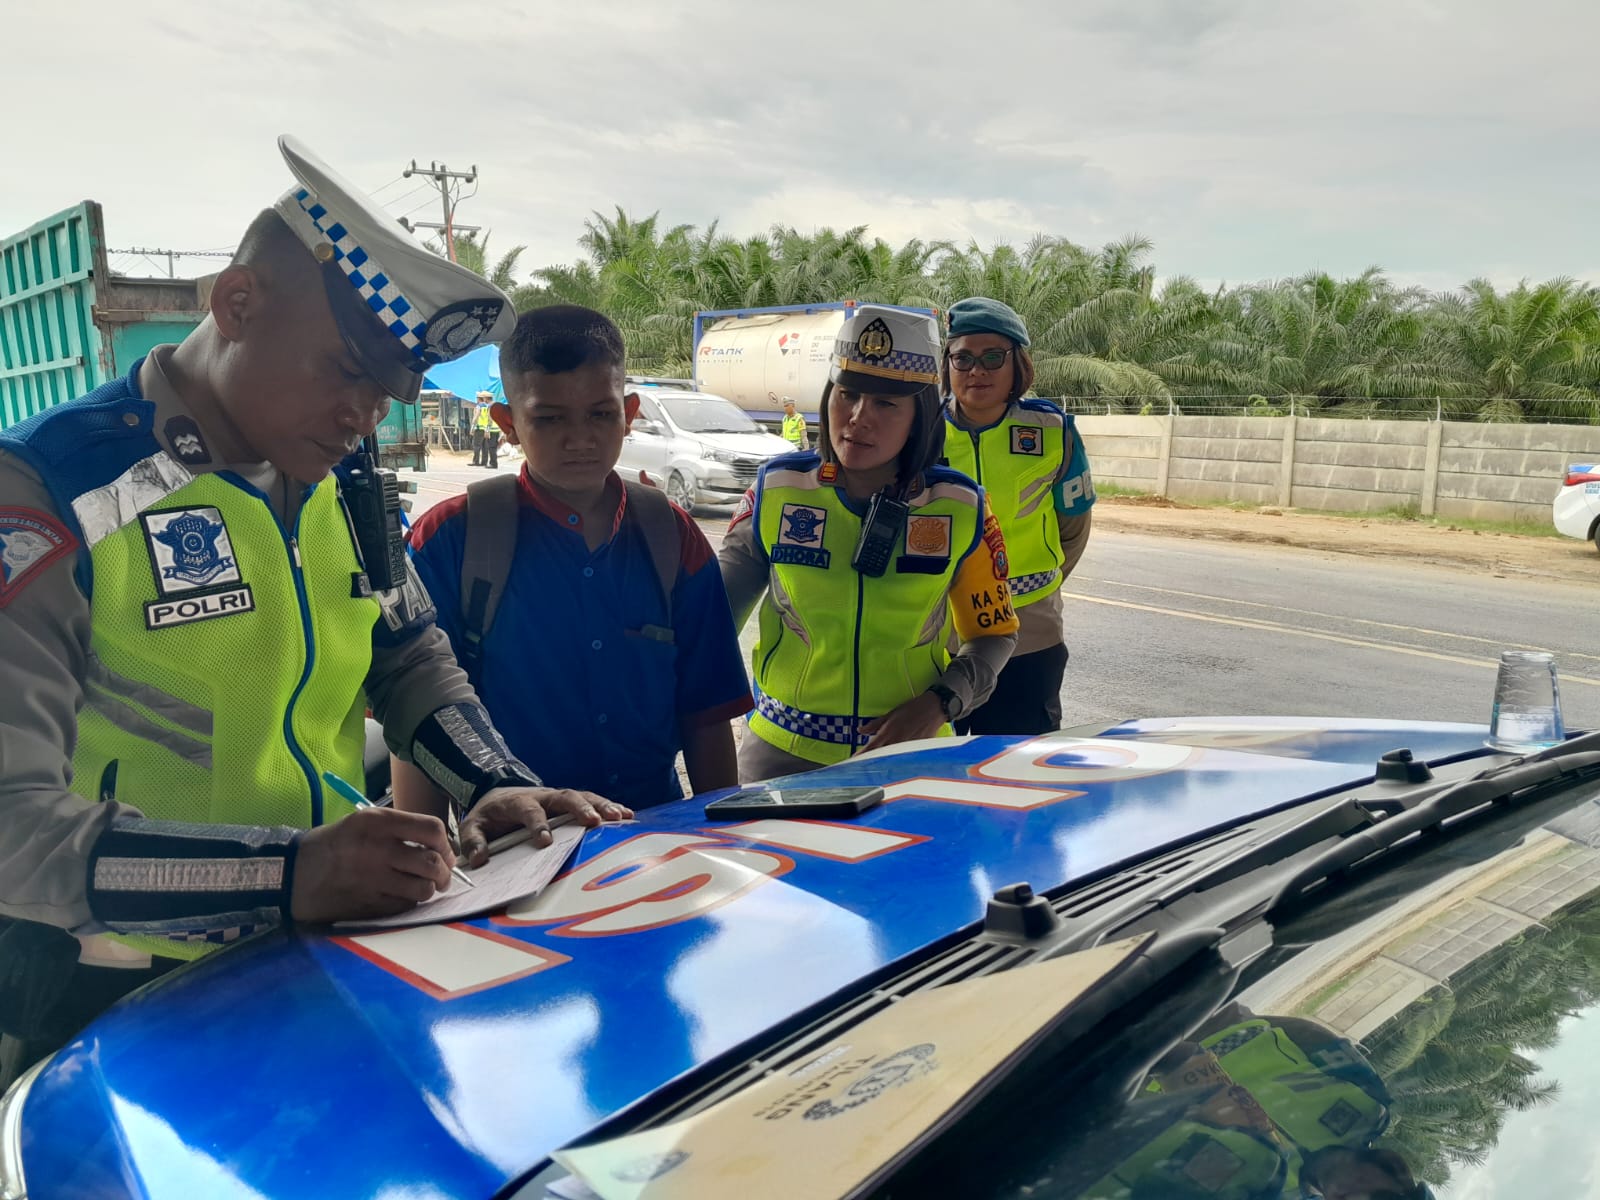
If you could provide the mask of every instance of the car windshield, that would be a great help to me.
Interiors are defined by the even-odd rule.
[[[658,398],[676,426],[685,432],[698,433],[760,433],[760,426],[742,410],[724,398],[711,396],[680,396]]]
[[[1592,782],[1519,836],[1486,828],[1451,841],[1273,928],[1254,922],[1271,946],[1248,954],[1215,953],[1094,1031],[1012,1077],[879,1196],[947,1195],[1112,1200],[1309,1197],[1424,1200],[1596,1195],[1588,1146],[1600,1109],[1593,1064],[1600,1059],[1600,804]]]

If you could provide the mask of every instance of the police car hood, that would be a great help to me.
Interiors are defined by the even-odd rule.
[[[466,922],[354,938],[277,932],[213,956],[133,996],[100,1018],[38,1077],[24,1111],[24,1161],[33,1200],[86,1195],[282,1198],[316,1195],[491,1197],[587,1130],[693,1072],[742,1060],[798,1015],[818,1011],[976,926],[996,888],[1022,880],[1045,892],[1288,803],[1370,778],[1379,754],[1404,745],[1428,761],[1482,751],[1482,727],[1328,720],[1192,719],[1126,722],[1095,737],[953,739],[863,758],[808,776],[807,783],[884,785],[889,801],[852,822],[707,823],[698,800],[647,811],[638,823],[589,832],[564,874],[530,907]]]

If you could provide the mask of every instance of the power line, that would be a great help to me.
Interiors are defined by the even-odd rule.
[[[406,192],[402,193],[383,202],[384,208],[390,208],[403,203],[411,197],[423,192],[431,192],[432,185],[428,183],[423,183]]]
[[[406,218],[418,211],[429,206],[433,201],[431,196],[427,199],[422,201],[397,217],[401,224],[406,224]]]

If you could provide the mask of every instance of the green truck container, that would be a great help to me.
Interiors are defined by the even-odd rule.
[[[210,280],[138,279],[112,275],[108,265],[102,211],[97,202],[85,201],[0,242],[0,428],[15,424],[45,409],[85,393],[123,374],[155,345],[182,340],[207,314]]]
[[[391,468],[409,467],[418,471],[426,470],[427,449],[421,423],[420,404],[393,402],[387,415],[377,428],[376,437],[380,466]]]
[[[102,210],[97,202],[85,201],[0,241],[0,429],[118,378],[156,345],[181,341],[207,314],[212,276],[199,279],[132,278],[113,274],[109,268]],[[381,464],[426,469],[426,447],[417,406],[395,403],[376,433]]]

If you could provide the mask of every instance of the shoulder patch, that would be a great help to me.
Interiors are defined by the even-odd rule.
[[[198,425],[191,417],[181,415],[170,418],[165,424],[163,434],[174,455],[187,466],[201,466],[209,464],[212,460],[211,452]]]
[[[39,510],[28,508],[0,508],[0,608],[6,607],[25,586],[53,561],[74,551],[78,545],[77,539],[54,516]]]
[[[752,517],[755,505],[754,488],[747,490],[739,501],[730,518],[728,527],[730,531],[741,522]]]

